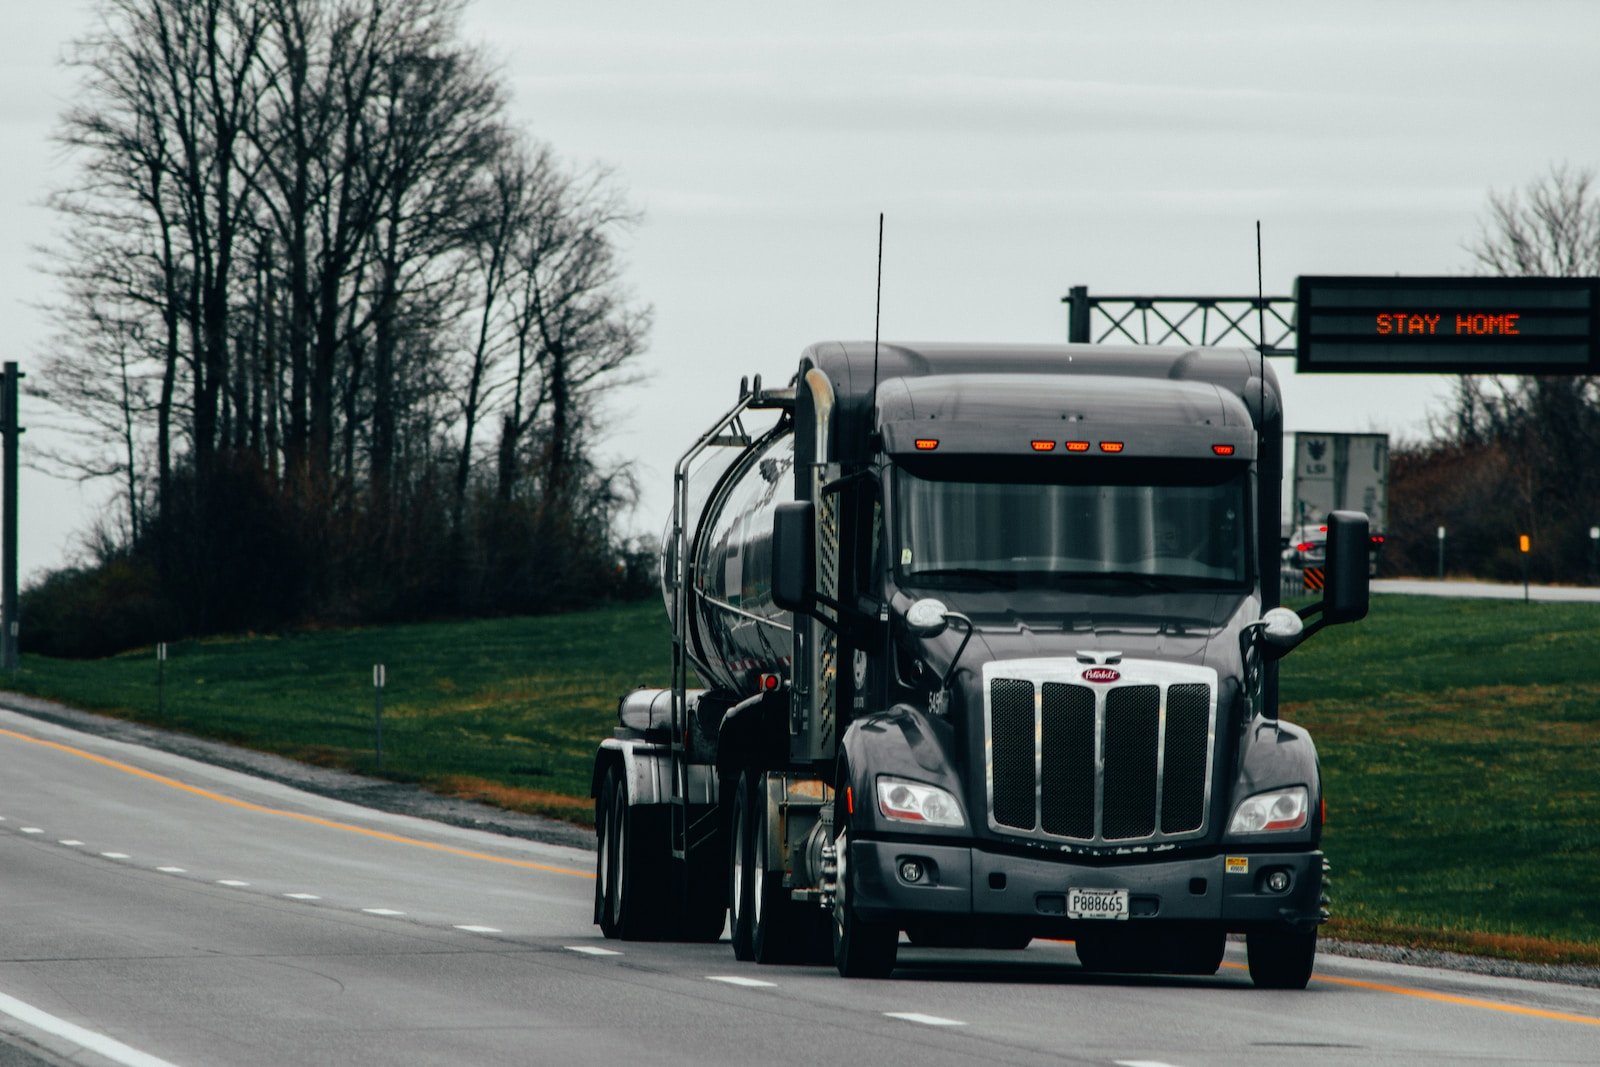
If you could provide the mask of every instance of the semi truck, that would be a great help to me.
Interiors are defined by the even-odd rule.
[[[884,977],[895,969],[902,945],[1020,949],[1039,936],[1071,941],[1089,971],[1210,974],[1219,969],[1228,933],[1244,934],[1250,975],[1259,987],[1304,988],[1328,910],[1323,785],[1311,736],[1278,716],[1278,661],[1321,628],[1364,618],[1368,605],[1367,518],[1344,510],[1329,515],[1324,598],[1295,612],[1277,604],[1283,421],[1275,373],[1255,351],[1084,345],[827,343],[807,347],[789,383],[768,389],[757,376],[678,458],[660,568],[672,643],[672,685],[627,693],[593,766],[598,858],[593,917],[607,937],[715,941],[727,930],[738,960],[833,963],[844,977]]]

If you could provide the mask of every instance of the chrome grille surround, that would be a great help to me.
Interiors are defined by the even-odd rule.
[[[1038,840],[1114,848],[1179,842],[1204,836],[1209,825],[1217,719],[1218,677],[1213,668],[1160,661],[1129,659],[1110,665],[1121,677],[1110,683],[1088,682],[1081,676],[1091,665],[1069,658],[993,661],[983,666],[985,783],[988,827],[996,833]],[[1107,809],[1107,757],[1112,767],[1110,826]],[[1092,791],[1083,779],[1092,767]],[[1024,796],[1032,796],[1031,816]]]

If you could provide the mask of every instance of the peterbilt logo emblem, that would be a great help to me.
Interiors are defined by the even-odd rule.
[[[1097,683],[1107,683],[1114,682],[1120,679],[1120,672],[1114,669],[1106,667],[1093,667],[1083,671],[1081,677],[1087,681]]]

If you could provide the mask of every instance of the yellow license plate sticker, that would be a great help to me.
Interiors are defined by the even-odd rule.
[[[1249,857],[1229,856],[1225,858],[1226,873],[1231,874],[1249,874]]]

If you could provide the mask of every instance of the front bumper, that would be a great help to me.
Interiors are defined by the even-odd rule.
[[[1242,850],[1206,856],[1164,858],[1154,853],[1126,863],[1089,865],[1064,856],[1061,860],[1024,857],[967,846],[943,846],[928,842],[851,840],[848,868],[854,905],[865,918],[879,921],[962,920],[1026,927],[1042,932],[1072,928],[1079,923],[1066,917],[1067,888],[1127,888],[1132,921],[1154,920],[1215,923],[1240,932],[1269,922],[1311,926],[1320,921],[1323,871],[1322,851],[1268,852]],[[1268,876],[1279,870],[1288,873],[1289,885],[1277,893],[1267,887]],[[910,883],[902,871],[909,860],[921,867],[921,878]]]

